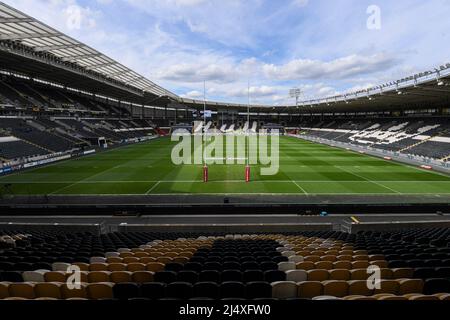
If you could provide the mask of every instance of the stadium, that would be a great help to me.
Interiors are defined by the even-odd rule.
[[[362,89],[321,97],[306,98],[298,87],[290,90],[291,104],[252,103],[252,90],[249,83],[240,101],[227,102],[207,99],[206,78],[200,95],[190,98],[160,86],[133,68],[11,6],[0,1],[0,300],[16,300],[203,301],[250,301],[268,304],[277,301],[335,300],[406,301],[450,301],[450,62]]]

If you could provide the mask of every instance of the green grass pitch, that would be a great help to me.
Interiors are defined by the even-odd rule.
[[[139,144],[131,145],[85,157],[66,161],[6,176],[0,178],[0,185],[11,184],[11,192],[16,195],[119,195],[194,194],[264,194],[331,195],[408,194],[416,195],[425,194],[450,194],[450,176],[372,157],[309,142],[290,137],[280,137],[280,170],[276,176],[260,176],[258,166],[252,166],[252,180],[249,184],[244,181],[245,173],[244,165],[213,165],[209,167],[209,183],[202,183],[202,165],[174,166],[170,158],[173,145],[169,138],[162,138]]]

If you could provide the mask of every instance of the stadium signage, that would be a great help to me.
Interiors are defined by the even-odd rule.
[[[270,134],[264,133],[235,133],[209,132],[205,134],[192,134],[184,129],[180,129],[173,132],[171,138],[172,142],[178,142],[172,150],[171,157],[172,163],[176,165],[248,165],[261,165],[260,174],[266,176],[276,175],[279,170],[279,134],[278,130],[272,130]]]

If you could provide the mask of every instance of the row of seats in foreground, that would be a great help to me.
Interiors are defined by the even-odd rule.
[[[13,298],[22,299],[116,299],[126,300],[141,298],[155,300],[170,298],[175,299],[251,299],[262,299],[266,298],[283,299],[313,299],[319,297],[328,297],[328,299],[377,299],[388,297],[399,299],[417,299],[450,300],[450,294],[441,291],[441,289],[448,289],[448,284],[438,280],[429,280],[425,283],[421,280],[403,279],[405,280],[393,281],[387,280],[381,281],[380,289],[368,289],[366,281],[352,281],[348,282],[331,280],[322,282],[314,281],[306,281],[297,283],[288,281],[274,282],[270,284],[266,282],[250,282],[246,284],[232,281],[219,284],[212,282],[198,282],[194,284],[183,282],[175,282],[168,284],[157,282],[152,282],[139,284],[135,283],[122,283],[116,284],[107,282],[88,284],[78,282],[78,287],[72,288],[70,284],[54,282],[50,283],[0,283],[0,299],[9,299]]]

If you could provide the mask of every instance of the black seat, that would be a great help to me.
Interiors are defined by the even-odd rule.
[[[155,282],[160,282],[168,284],[169,283],[175,282],[177,278],[177,276],[176,272],[172,271],[160,271],[155,273],[154,278]]]
[[[219,286],[217,283],[213,282],[198,282],[193,285],[194,294],[193,292],[194,297],[201,297],[214,299],[218,299],[219,297]]]
[[[243,278],[242,272],[239,270],[224,270],[221,274],[221,281],[224,282],[228,282],[232,281],[241,282]]]
[[[220,271],[222,270],[222,266],[221,263],[217,262],[207,262],[203,265],[203,269],[206,270],[213,270]]]
[[[264,273],[264,280],[270,283],[280,281],[285,281],[286,279],[286,273],[282,271],[278,270],[269,270]]]
[[[201,271],[199,275],[199,281],[204,282],[215,282],[219,283],[220,281],[220,272],[215,270],[203,270],[205,271]]]
[[[259,281],[263,281],[264,279],[264,274],[262,270],[248,270],[243,272],[243,281],[247,283],[250,282]]]
[[[184,265],[184,270],[191,270],[199,273],[200,272],[201,272],[203,268],[201,263],[197,262],[189,262]]]
[[[165,297],[166,296],[165,291],[166,293],[166,284],[164,283],[155,282],[151,282],[149,283],[143,283],[141,286],[141,296],[144,298],[148,298],[154,300],[160,299]]]
[[[440,267],[435,269],[436,273],[435,272],[436,277],[441,278],[450,278],[450,267]]]
[[[52,270],[52,265],[50,263],[42,262],[38,262],[33,264],[33,270]]]
[[[0,270],[9,271],[14,271],[14,266],[15,264],[11,262],[0,262]]]
[[[435,272],[434,268],[415,268],[414,271],[414,275],[413,273],[414,278],[418,278],[423,279],[433,278],[435,276]]]
[[[180,263],[176,263],[172,262],[173,263],[167,263],[165,266],[165,270],[167,271],[171,271],[178,272],[182,270],[183,270],[184,266]]]
[[[245,298],[245,285],[241,282],[225,282],[220,285],[220,294],[221,298]]]
[[[272,261],[265,261],[260,264],[260,267],[263,271],[276,270],[278,269],[278,264]]]
[[[223,263],[223,270],[237,270],[241,269],[241,264],[239,262],[235,261],[227,261]]]
[[[140,290],[139,286],[135,283],[118,283],[114,285],[113,289],[114,297],[117,299],[123,300],[127,300],[132,298],[136,298],[140,297]]]
[[[24,262],[19,262],[14,265],[15,270],[18,271],[32,271],[33,269],[33,265],[32,263]]]
[[[21,272],[15,271],[3,271],[1,276],[2,280],[2,281],[9,282],[24,282]]]
[[[182,299],[184,300],[189,299],[193,297],[193,287],[191,283],[185,282],[174,282],[169,284],[168,283],[166,290],[166,296],[169,298],[173,298]]]
[[[400,260],[391,260],[393,261],[388,261],[388,267],[391,268],[404,268],[408,267],[408,265],[406,261]]]
[[[277,264],[281,262],[285,262],[289,261],[289,258],[284,256],[273,256],[272,259],[273,262],[277,263]]]
[[[199,281],[199,275],[197,272],[190,270],[182,270],[177,273],[177,281],[180,282],[187,282],[193,284]]]
[[[255,261],[246,261],[241,264],[241,270],[243,271],[250,270],[254,270],[259,269],[259,264]]]
[[[263,298],[270,298],[272,295],[272,286],[267,282],[259,281],[257,282],[251,282],[247,283],[246,288],[246,298],[250,299]]]
[[[429,295],[435,294],[438,293],[450,293],[450,281],[449,279],[439,278],[435,278],[433,279],[429,279],[425,280],[424,288],[423,290],[424,294]]]

